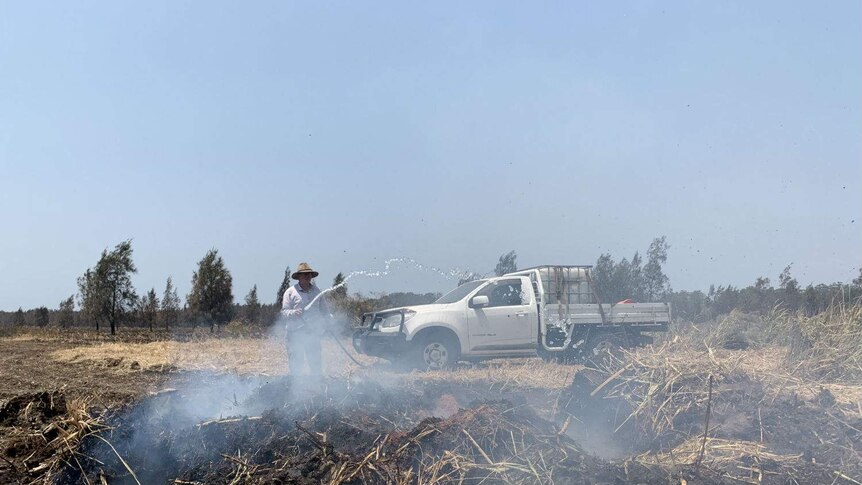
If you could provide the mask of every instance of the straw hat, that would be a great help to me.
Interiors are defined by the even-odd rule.
[[[299,264],[297,271],[296,270],[291,276],[292,279],[298,279],[298,274],[310,274],[312,278],[318,277],[319,273],[313,270],[307,263],[303,262]]]

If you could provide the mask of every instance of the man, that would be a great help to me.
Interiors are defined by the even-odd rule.
[[[323,298],[317,298],[321,291],[318,287],[313,284],[313,279],[320,274],[313,270],[306,262],[299,264],[298,269],[291,276],[297,283],[286,290],[283,297],[282,308],[282,314],[286,320],[286,345],[291,373],[299,373],[304,360],[307,364],[311,375],[319,376],[322,372],[321,347],[321,341],[325,328],[325,317],[329,314]],[[306,309],[314,300],[314,305],[310,308]]]

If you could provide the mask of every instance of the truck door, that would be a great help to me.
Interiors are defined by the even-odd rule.
[[[467,313],[470,350],[477,352],[513,352],[534,350],[536,346],[535,333],[534,329],[537,325],[537,310],[530,280],[526,277],[509,277],[493,280],[470,299]],[[488,297],[487,305],[477,306],[473,304],[479,296]]]

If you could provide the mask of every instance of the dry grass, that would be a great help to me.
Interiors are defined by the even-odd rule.
[[[771,399],[781,394],[794,393],[804,400],[811,400],[825,390],[829,391],[838,405],[857,410],[862,417],[862,385],[852,381],[813,378],[805,367],[806,361],[788,365],[789,350],[786,346],[773,345],[745,350],[716,349],[689,339],[678,337],[661,345],[627,352],[623,360],[612,366],[611,373],[626,364],[649,374],[637,376],[637,382],[647,382],[662,387],[649,390],[643,399],[659,394],[660,390],[672,389],[677,383],[694,379],[701,383],[702,394],[706,392],[708,375],[712,374],[717,378],[738,376],[760,382]],[[638,401],[635,409],[649,407],[649,403]]]
[[[46,438],[46,448],[57,451],[49,459],[38,466],[47,468],[42,483],[51,483],[54,475],[60,472],[61,468],[66,465],[76,464],[80,466],[76,457],[78,445],[89,436],[95,436],[106,428],[99,418],[92,416],[90,412],[91,404],[88,399],[74,399],[68,401],[65,415],[60,419],[51,423],[41,431],[42,436]],[[49,441],[47,436],[57,436]],[[30,470],[31,475],[34,470]]]
[[[762,443],[750,441],[709,438],[704,442],[697,437],[688,440],[669,451],[657,454],[647,453],[634,458],[634,461],[646,464],[658,465],[678,469],[682,467],[697,468],[701,466],[714,470],[738,483],[748,483],[754,485],[766,483],[806,483],[805,479],[800,477],[800,468],[805,465],[802,455],[774,453]],[[853,479],[839,472],[835,472],[833,478],[840,477],[847,481],[835,480],[831,483],[853,483]],[[701,459],[701,447],[705,453]]]
[[[3,474],[8,479],[14,477],[16,483],[54,483],[54,479],[66,465],[80,467],[78,447],[85,439],[107,429],[100,418],[90,413],[92,403],[87,399],[66,399],[60,392],[43,392],[32,395],[25,395],[5,403],[0,409],[5,418],[4,435],[0,439],[7,451],[0,455],[7,469],[11,469],[12,474]]]
[[[709,438],[704,442],[697,436],[684,442],[668,452],[659,454],[646,453],[635,458],[640,462],[661,465],[666,465],[670,463],[686,465],[694,465],[700,455],[701,447],[704,446],[704,456],[708,458],[706,462],[711,466],[718,468],[723,468],[734,465],[747,457],[756,457],[774,462],[796,464],[802,455],[786,455],[771,453],[766,445],[761,443],[741,440],[731,440],[715,438]]]
[[[799,370],[812,377],[836,380],[849,380],[862,383],[862,302],[854,305],[835,304],[825,311],[816,315],[808,316],[802,313],[785,315],[776,321],[776,326],[782,334],[790,336],[790,343],[789,361],[797,366]]]
[[[114,367],[121,371],[134,372],[145,370],[211,371],[249,375],[282,375],[291,371],[283,344],[276,338],[212,338],[181,342],[169,340],[143,343],[113,342],[71,346],[54,352],[50,356],[57,361]],[[561,389],[570,383],[576,367],[543,361],[539,358],[489,361],[473,364],[465,363],[450,371],[415,372],[406,373],[398,371],[377,358],[353,354],[356,359],[366,367],[362,368],[353,363],[331,339],[323,339],[323,352],[327,375],[334,377],[365,376],[395,380],[456,383],[460,384],[481,383],[500,389],[519,388]],[[341,344],[350,350],[350,342],[344,339]]]
[[[656,348],[640,349],[625,353],[621,360],[611,363],[606,370],[610,376],[605,389],[607,398],[625,402],[631,411],[630,415],[618,425],[618,430],[626,424],[633,424],[641,435],[650,440],[667,433],[676,431],[674,426],[677,416],[695,411],[705,405],[711,392],[710,378],[720,382],[733,382],[741,374],[738,370],[741,356],[736,356],[720,361],[712,351],[704,352],[688,349],[679,340]]]
[[[557,390],[567,387],[579,367],[552,362],[547,362],[537,358],[528,359],[496,360],[464,365],[453,371],[442,371],[418,372],[413,375],[426,381],[449,382],[465,384],[476,382],[488,383],[500,390],[519,388],[528,388]]]
[[[704,355],[721,355],[724,360],[737,358],[742,370],[749,375],[781,382],[784,390],[794,390],[806,395],[816,394],[821,387],[829,389],[839,399],[858,401],[862,382],[862,302],[851,305],[837,303],[824,312],[812,316],[799,312],[788,312],[777,308],[765,316],[746,314],[736,311],[705,324],[679,323],[660,341],[674,345],[675,352],[699,352]]]
[[[278,339],[250,338],[212,338],[182,342],[169,340],[144,343],[113,342],[76,346],[56,351],[50,357],[63,362],[74,362],[115,367],[131,371],[142,370],[160,370],[208,371],[243,374],[282,375],[290,372],[284,346]],[[336,375],[355,371],[359,368],[347,359],[333,341],[324,341],[324,353],[328,370]],[[376,359],[364,358],[366,363],[373,363]]]
[[[146,328],[136,327],[120,327],[115,335],[111,335],[105,328],[98,332],[93,328],[75,327],[64,329],[57,327],[17,327],[9,328],[0,338],[12,341],[41,341],[71,343],[107,343],[111,342],[144,343],[162,341],[183,341],[206,340],[218,338],[262,337],[268,335],[268,328],[230,324],[219,328],[215,332],[211,332],[209,327],[182,327],[172,328],[167,331],[163,328],[156,328],[152,331]]]
[[[760,484],[766,473],[788,477],[798,477],[815,469],[808,469],[800,450],[817,448],[813,439],[818,440],[836,474],[845,477],[844,472],[859,476],[858,447],[858,421],[862,416],[862,384],[814,378],[805,368],[811,361],[802,359],[794,366],[787,365],[789,348],[773,345],[745,350],[712,349],[707,332],[689,336],[678,335],[659,346],[627,352],[605,370],[609,376],[599,389],[610,407],[620,401],[625,412],[617,430],[625,424],[633,428],[638,440],[652,443],[663,451],[653,451],[634,459],[642,463],[680,466],[698,464],[702,455],[704,466],[727,473],[736,480]],[[796,454],[776,451],[788,446],[795,447]],[[765,433],[760,411],[769,424]],[[759,430],[759,442],[751,441]]]

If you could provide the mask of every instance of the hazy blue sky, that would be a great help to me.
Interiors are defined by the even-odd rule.
[[[141,292],[155,285],[160,294],[169,275],[185,295],[197,261],[212,247],[219,249],[234,277],[234,293],[239,301],[256,282],[265,302],[273,299],[285,265],[307,260],[321,272],[324,287],[336,272],[378,267],[385,258],[405,256],[436,266],[491,271],[499,254],[515,248],[521,266],[549,263],[593,263],[603,251],[619,257],[645,250],[653,237],[666,234],[671,247],[666,270],[675,289],[706,289],[710,283],[744,285],[765,274],[774,280],[788,262],[801,283],[852,280],[862,260],[862,2],[443,2],[26,2],[1,0],[0,13],[0,310],[56,304],[76,290],[75,279],[97,260],[102,249],[132,237],[139,274],[133,279]],[[441,291],[453,286],[452,281],[406,268],[385,280],[355,279],[352,291]]]

